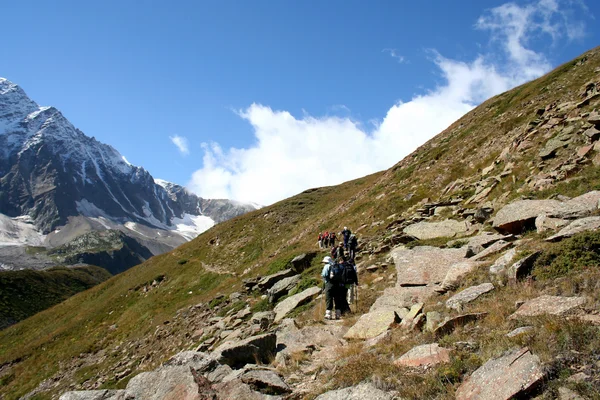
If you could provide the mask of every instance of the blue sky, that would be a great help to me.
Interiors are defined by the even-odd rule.
[[[182,184],[204,197],[225,197],[268,204],[311,187],[333,184],[388,168],[484,99],[533,78],[597,45],[599,34],[596,21],[600,8],[594,1],[548,0],[507,2],[482,0],[410,2],[394,1],[178,1],[174,2],[144,1],[23,1],[2,3],[0,75],[20,85],[39,105],[54,105],[83,132],[115,147],[133,164],[145,167],[153,176]]]

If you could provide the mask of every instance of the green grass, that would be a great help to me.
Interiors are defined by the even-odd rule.
[[[73,268],[61,267],[56,267],[41,271],[25,270],[0,272],[0,327],[4,327],[24,319],[63,301],[74,294],[81,292],[106,280],[111,277],[110,273],[99,267],[90,266]]]
[[[546,280],[561,277],[567,274],[571,271],[591,267],[597,268],[600,267],[600,232],[587,232],[578,234],[561,242],[554,244],[539,257],[534,264],[533,275],[538,279]]]

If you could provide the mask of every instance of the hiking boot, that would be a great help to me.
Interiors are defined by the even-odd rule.
[[[324,319],[329,320],[333,319],[332,312],[331,310],[326,310],[326,312],[324,318]]]
[[[339,310],[335,310],[335,319],[337,320],[341,319],[342,314],[341,311],[342,310],[337,309]]]

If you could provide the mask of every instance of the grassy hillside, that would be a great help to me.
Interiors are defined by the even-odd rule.
[[[169,253],[158,256],[62,303],[0,332],[0,397],[15,399],[37,388],[36,399],[50,398],[68,387],[79,387],[86,382],[99,382],[102,388],[124,387],[128,378],[120,379],[114,372],[124,367],[121,360],[128,359],[127,368],[133,373],[153,368],[177,351],[193,348],[198,344],[181,325],[170,323],[179,310],[201,302],[208,302],[218,295],[242,290],[242,280],[276,269],[292,256],[315,249],[317,231],[339,230],[346,224],[357,232],[362,243],[382,243],[390,235],[385,226],[404,215],[409,215],[426,202],[459,197],[469,199],[484,187],[490,189],[480,198],[474,199],[466,206],[475,208],[486,203],[496,209],[511,199],[521,196],[544,198],[556,193],[575,195],[600,186],[598,168],[588,161],[554,177],[551,185],[535,187],[536,178],[559,169],[569,161],[580,144],[576,139],[569,148],[560,149],[551,160],[540,160],[538,153],[550,138],[536,131],[540,109],[552,104],[559,108],[565,102],[579,102],[589,80],[600,81],[600,54],[593,50],[537,80],[490,99],[463,117],[389,170],[336,186],[309,190],[273,205],[219,224],[192,241]],[[597,103],[579,105],[578,112],[591,112]]]
[[[69,297],[92,287],[110,278],[111,274],[103,268],[92,266],[70,268],[64,267],[56,267],[41,271],[25,270],[0,272],[0,329],[4,328],[59,303]]]

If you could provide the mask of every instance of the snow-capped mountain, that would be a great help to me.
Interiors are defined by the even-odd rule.
[[[55,107],[41,107],[31,100],[19,86],[0,77],[0,213],[11,218],[0,219],[0,241],[7,243],[32,240],[47,246],[62,244],[80,234],[94,230],[118,229],[146,241],[153,241],[153,254],[164,251],[194,237],[214,224],[256,208],[252,205],[225,200],[208,200],[200,198],[179,185],[155,179],[143,168],[132,165],[114,148],[87,136],[75,127]],[[18,232],[25,232],[28,240],[21,240]]]

